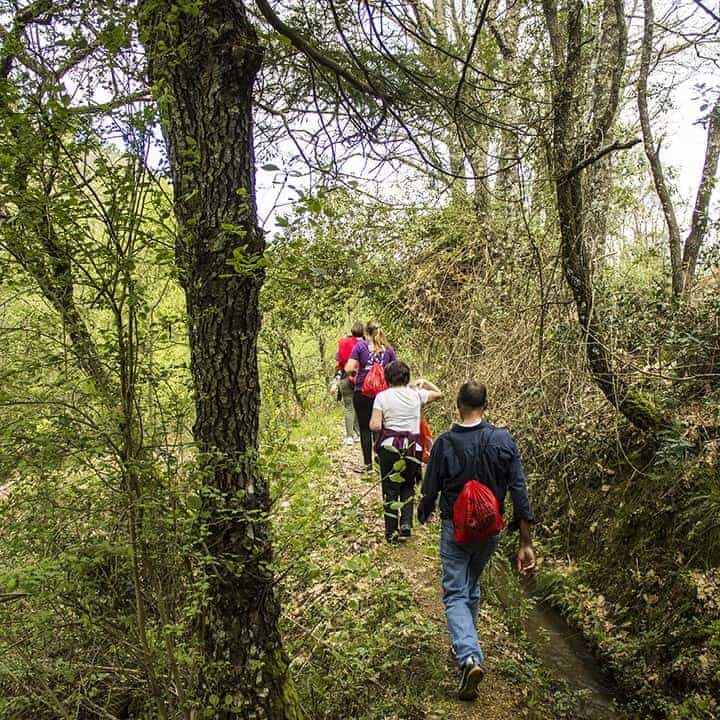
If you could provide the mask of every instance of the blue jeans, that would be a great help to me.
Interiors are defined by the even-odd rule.
[[[454,527],[451,520],[444,518],[441,522],[440,549],[443,597],[450,639],[458,664],[462,665],[468,657],[474,656],[482,663],[484,658],[479,642],[476,627],[477,616],[481,593],[480,586],[480,575],[498,544],[500,535],[496,535],[480,543],[472,545],[462,545],[455,542],[453,538]]]

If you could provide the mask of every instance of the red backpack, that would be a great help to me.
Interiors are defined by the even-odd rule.
[[[454,541],[461,544],[471,544],[483,541],[499,533],[503,529],[504,524],[497,498],[491,487],[480,479],[486,473],[478,472],[479,459],[485,462],[484,454],[492,434],[490,433],[486,442],[480,452],[481,458],[475,458],[470,468],[466,467],[466,457],[460,446],[448,435],[450,442],[463,469],[461,473],[469,475],[453,505]]]
[[[363,381],[361,389],[361,393],[368,397],[373,398],[379,393],[387,389],[387,383],[385,378],[384,369],[382,362],[384,358],[384,351],[379,354],[371,352],[369,362],[370,368]]]

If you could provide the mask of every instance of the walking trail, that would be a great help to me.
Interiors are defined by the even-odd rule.
[[[397,707],[385,720],[517,720],[615,720],[621,716],[613,709],[611,697],[595,661],[573,631],[554,613],[534,604],[514,580],[509,561],[517,542],[516,536],[506,536],[483,576],[483,601],[479,610],[478,629],[486,660],[479,700],[471,704],[456,699],[459,671],[450,656],[440,584],[438,522],[415,527],[410,541],[391,546],[385,542],[379,476],[361,474],[359,446],[341,447],[333,413],[308,417],[296,430],[297,445],[307,456],[318,455],[323,459],[305,477],[296,497],[285,505],[300,501],[307,534],[312,542],[305,559],[316,566],[315,579],[290,594],[292,601],[287,608],[289,622],[299,634],[305,633],[302,657],[296,659],[296,672],[307,666],[320,651],[341,655],[348,642],[358,644],[357,653],[362,654],[376,623],[384,620],[373,613],[374,602],[382,602],[382,588],[401,584],[412,596],[413,628],[425,628],[419,636],[409,627],[398,633],[398,644],[408,643],[409,663],[405,669],[378,668],[372,681],[379,688],[386,685],[394,697],[412,697],[413,708]],[[352,640],[351,630],[337,614],[350,605],[359,609],[355,627],[363,627],[364,634]],[[318,522],[313,503],[319,503]]]
[[[431,622],[436,623],[442,631],[435,634],[435,651],[439,660],[447,665],[443,683],[438,686],[426,685],[428,705],[427,720],[479,719],[486,720],[508,720],[520,717],[552,719],[566,716],[553,714],[548,704],[538,697],[538,688],[528,681],[533,674],[529,668],[535,660],[530,660],[520,640],[514,637],[504,616],[505,610],[497,601],[483,601],[479,612],[478,625],[486,660],[486,673],[481,688],[481,698],[475,703],[460,702],[455,697],[458,679],[458,670],[449,653],[439,576],[438,539],[438,523],[434,522],[424,526],[415,526],[411,540],[388,549],[387,560],[393,570],[402,574],[411,588],[415,604]],[[358,447],[344,447],[335,453],[332,464],[340,471],[334,475],[347,490],[363,499],[368,511],[376,516],[377,542],[382,543],[383,533],[381,509],[381,492],[378,479],[365,477],[357,473]]]

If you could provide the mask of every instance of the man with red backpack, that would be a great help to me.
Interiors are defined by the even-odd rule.
[[[443,596],[452,649],[461,671],[459,699],[475,700],[484,672],[482,666],[484,658],[478,639],[476,625],[480,596],[480,576],[499,542],[505,496],[509,491],[515,515],[508,528],[520,530],[520,547],[515,565],[522,574],[530,572],[536,565],[529,526],[535,521],[529,503],[525,477],[517,447],[509,431],[495,427],[484,419],[487,397],[486,386],[471,379],[459,387],[457,405],[461,420],[437,438],[432,448],[422,489],[422,497],[418,509],[418,520],[425,524],[431,517],[440,494],[441,535],[440,544]]]

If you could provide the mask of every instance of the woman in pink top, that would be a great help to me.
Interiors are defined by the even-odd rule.
[[[351,334],[339,340],[337,354],[336,352],[337,369],[339,376],[338,388],[341,396],[344,408],[345,432],[344,445],[352,445],[354,441],[353,435],[355,431],[359,436],[359,426],[353,402],[354,386],[346,374],[344,369],[356,344],[364,338],[364,325],[360,322],[354,322],[351,328]]]

